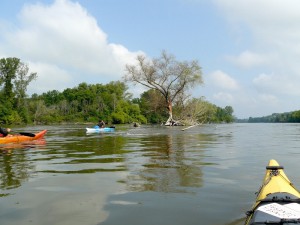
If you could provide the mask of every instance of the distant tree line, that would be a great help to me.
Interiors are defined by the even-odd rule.
[[[254,117],[256,118],[250,117],[248,121],[248,122],[253,123],[299,123],[300,121],[300,110],[296,111],[283,113],[273,113],[272,115],[261,117]]]
[[[53,90],[40,94],[33,94],[30,98],[26,93],[27,87],[31,81],[37,78],[37,73],[29,73],[28,66],[16,58],[5,58],[0,60],[0,124],[47,124],[69,122],[88,122],[95,123],[100,119],[112,124],[123,124],[137,122],[145,124],[150,123],[157,124],[166,121],[169,117],[165,102],[164,96],[158,91],[153,89],[146,91],[138,98],[132,98],[132,94],[128,92],[128,88],[124,82],[118,81],[113,81],[107,84],[92,84],[82,83],[73,88],[68,88],[62,91]],[[178,98],[173,104],[173,114],[187,124],[197,121],[203,121],[207,123],[219,123],[224,122],[229,123],[234,121],[233,113],[233,109],[230,105],[222,108],[210,103],[203,98],[185,98],[187,99]]]

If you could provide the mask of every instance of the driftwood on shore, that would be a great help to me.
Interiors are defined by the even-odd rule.
[[[164,125],[167,126],[184,126],[184,124],[180,121],[173,120],[172,118],[169,118],[165,123]]]
[[[171,122],[167,122],[163,125],[168,126],[183,126],[185,125],[178,121],[169,121]]]
[[[202,124],[197,123],[197,124],[192,125],[188,127],[182,129],[182,131],[184,131],[191,128]]]
[[[133,127],[139,127],[141,125],[139,123],[135,122],[133,123]]]

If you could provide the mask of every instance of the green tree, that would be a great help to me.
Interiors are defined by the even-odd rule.
[[[166,120],[168,116],[165,109],[164,99],[163,97],[158,90],[153,89],[149,89],[149,90],[142,93],[140,99],[136,99],[132,102],[139,104],[140,106],[142,116],[143,115],[146,117],[148,122],[151,123],[161,123]]]
[[[22,62],[20,62],[18,68],[15,79],[14,80],[14,89],[16,100],[16,107],[19,114],[23,121],[26,123],[30,122],[30,118],[28,110],[27,101],[26,102],[27,95],[26,93],[28,85],[34,80],[37,78],[37,73],[29,73],[29,67],[25,64]]]
[[[0,61],[0,85],[1,89],[0,94],[0,103],[2,106],[0,109],[0,113],[1,119],[3,123],[15,123],[28,122],[29,120],[28,108],[26,104],[26,94],[27,88],[30,82],[37,77],[36,73],[32,73],[28,74],[29,70],[28,66],[17,58],[2,58]]]
[[[295,111],[291,113],[290,120],[289,122],[295,122],[299,123],[300,121],[300,110],[296,111]]]
[[[20,62],[20,59],[16,58],[4,58],[0,59],[0,85],[3,85],[2,92],[2,97],[6,99],[6,106],[10,109],[12,109],[14,99],[15,95],[13,91],[13,81],[16,77]]]
[[[182,111],[182,116],[187,119],[185,119],[185,123],[188,124],[192,125],[198,123],[200,123],[211,122],[216,113],[217,109],[217,107],[207,101],[202,97],[203,98],[194,98],[187,101],[183,110]]]
[[[234,113],[234,111],[232,107],[230,106],[226,106],[224,109],[225,113],[225,117],[224,120],[226,123],[230,123],[234,121],[233,111]]]
[[[27,88],[30,83],[31,82],[37,78],[37,73],[29,73],[29,69],[27,65],[22,62],[19,62],[18,68],[16,72],[16,76],[14,82],[14,91],[16,95],[17,101],[17,106],[21,106],[24,100],[27,96],[26,94]]]
[[[44,101],[46,106],[48,106],[52,105],[57,104],[62,100],[64,99],[64,97],[62,93],[61,93],[57,90],[52,90],[42,94],[42,97]]]

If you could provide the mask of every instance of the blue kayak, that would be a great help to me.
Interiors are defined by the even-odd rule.
[[[93,127],[95,128],[86,128],[86,132],[89,133],[104,132],[111,132],[115,131],[115,127],[107,127],[101,128],[98,126]]]

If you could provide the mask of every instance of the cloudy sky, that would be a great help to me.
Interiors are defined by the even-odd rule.
[[[121,80],[124,73],[124,64],[133,63],[137,54],[144,54],[151,58],[159,56],[162,50],[174,55],[180,61],[197,59],[203,70],[204,86],[196,87],[192,92],[194,98],[204,96],[207,100],[221,107],[229,105],[233,107],[235,117],[246,118],[300,110],[300,0],[147,0],[0,0],[0,58],[9,57],[18,57],[29,66],[31,72],[37,72],[39,78],[28,87],[28,94],[46,92],[50,90],[62,90],[75,87],[81,82],[106,84],[111,81]],[[128,91],[138,96],[142,88],[135,88]]]

